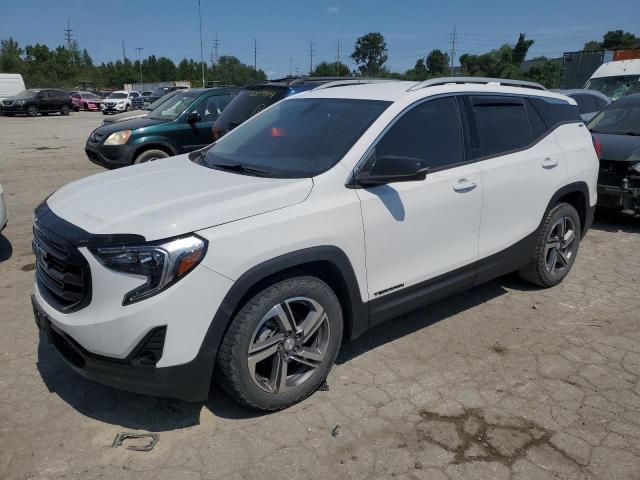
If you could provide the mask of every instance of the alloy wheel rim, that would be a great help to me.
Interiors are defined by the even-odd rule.
[[[563,216],[554,223],[549,231],[545,249],[545,263],[547,271],[552,274],[559,274],[565,271],[569,266],[573,256],[576,237],[576,233],[573,220],[567,216]]]
[[[317,301],[307,297],[295,297],[286,300],[272,307],[264,316],[255,328],[250,340],[247,357],[249,373],[254,383],[262,390],[269,393],[282,393],[299,386],[308,381],[314,373],[325,362],[331,333],[327,313]]]

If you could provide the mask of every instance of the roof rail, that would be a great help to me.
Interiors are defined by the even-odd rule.
[[[428,87],[449,84],[495,84],[499,85],[534,89],[539,90],[547,90],[544,86],[538,83],[520,80],[494,78],[480,77],[440,77],[426,80],[415,85],[406,91],[413,91]]]
[[[313,89],[316,90],[345,86],[364,84],[378,83],[385,82],[393,81],[393,79],[362,78],[354,79],[348,79],[338,80],[322,84]]]

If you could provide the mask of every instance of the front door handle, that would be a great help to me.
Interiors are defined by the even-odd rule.
[[[458,183],[452,188],[457,192],[465,192],[473,190],[477,185],[476,182],[464,179],[462,179],[458,181]]]
[[[553,158],[548,157],[547,156],[542,163],[542,167],[546,169],[550,169],[555,167],[559,164],[558,160]]]

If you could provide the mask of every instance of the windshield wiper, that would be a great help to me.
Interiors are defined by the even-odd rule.
[[[208,167],[241,174],[262,177],[272,177],[274,176],[271,172],[264,170],[256,168],[243,165],[239,163],[211,163],[207,162],[206,164]],[[205,155],[200,155],[202,159]]]

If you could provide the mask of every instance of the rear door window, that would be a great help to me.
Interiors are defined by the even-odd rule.
[[[533,139],[523,99],[515,97],[485,96],[471,97],[471,107],[478,137],[478,144],[474,157],[483,157],[500,155],[524,148],[531,144]]]
[[[575,99],[578,105],[578,110],[580,114],[590,113],[598,110],[595,103],[594,97],[591,95],[582,94],[578,94],[571,97]]]
[[[550,97],[545,97],[531,96],[529,99],[544,121],[548,129],[553,129],[560,124],[578,122],[582,122],[577,106],[571,104],[564,100]]]

